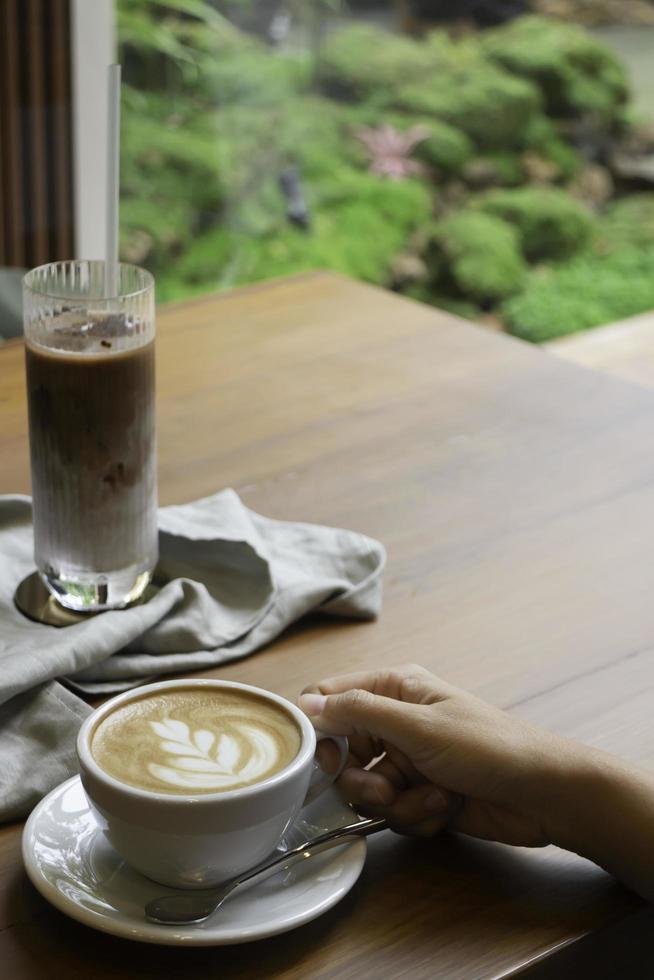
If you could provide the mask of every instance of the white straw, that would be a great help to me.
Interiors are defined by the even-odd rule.
[[[120,100],[121,68],[119,64],[108,65],[107,82],[108,96],[107,135],[106,236],[105,261],[105,295],[110,299],[118,294],[118,248],[120,149]]]

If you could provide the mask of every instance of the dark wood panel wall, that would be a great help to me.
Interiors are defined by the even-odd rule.
[[[73,257],[72,122],[71,103],[70,0],[0,0],[0,266],[32,267],[53,260]]]

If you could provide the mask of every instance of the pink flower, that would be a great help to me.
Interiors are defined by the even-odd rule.
[[[425,167],[419,162],[409,158],[416,145],[428,137],[430,131],[424,126],[416,126],[404,131],[400,131],[386,124],[378,128],[360,127],[356,132],[356,136],[365,145],[370,157],[370,172],[396,180],[400,180],[412,175],[423,173]]]

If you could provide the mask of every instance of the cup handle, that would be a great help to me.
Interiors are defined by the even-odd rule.
[[[346,737],[326,734],[316,731],[316,741],[319,742],[325,739],[331,739],[337,746],[340,755],[338,769],[332,774],[323,771],[315,758],[313,762],[313,769],[308,790],[302,805],[303,807],[312,802],[332,785],[344,769],[349,755],[349,744]]]

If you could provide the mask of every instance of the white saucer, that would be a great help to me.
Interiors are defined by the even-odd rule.
[[[29,817],[23,833],[22,852],[28,876],[41,894],[56,908],[84,924],[121,937],[149,943],[194,946],[232,944],[268,937],[294,928],[321,915],[344,897],[358,879],[366,858],[366,843],[363,838],[316,856],[233,897],[206,923],[183,927],[169,927],[146,922],[142,910],[147,901],[172,890],[155,883],[129,868],[105,839],[94,821],[78,775],[57,787],[37,805]],[[352,821],[353,812],[332,789],[304,810],[287,835],[284,846],[293,846],[314,835]]]

